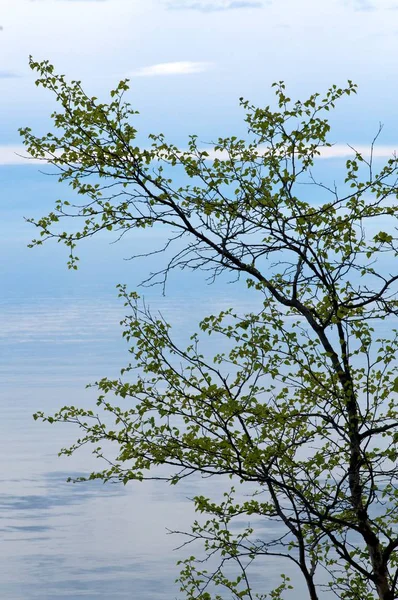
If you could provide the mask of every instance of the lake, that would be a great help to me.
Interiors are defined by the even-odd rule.
[[[214,479],[196,480],[175,486],[154,482],[133,482],[126,486],[93,482],[74,484],[65,482],[67,478],[89,473],[100,466],[86,449],[69,458],[57,456],[59,449],[75,440],[77,432],[71,425],[50,425],[33,421],[32,414],[39,409],[50,414],[65,404],[95,406],[95,390],[85,390],[85,385],[103,376],[116,376],[129,358],[119,323],[125,312],[114,287],[121,282],[134,289],[154,263],[124,262],[123,258],[132,254],[130,243],[110,245],[107,239],[94,240],[81,250],[81,268],[76,273],[66,270],[66,251],[55,243],[31,250],[25,246],[35,234],[34,227],[23,222],[23,216],[44,215],[60,192],[55,180],[46,178],[33,167],[0,167],[0,182],[3,193],[2,218],[0,225],[0,263],[2,287],[0,301],[0,410],[0,450],[2,458],[0,472],[0,525],[1,535],[0,595],[7,600],[74,599],[168,600],[182,597],[174,581],[178,574],[177,560],[186,556],[191,550],[173,551],[184,539],[166,534],[168,529],[188,530],[194,516],[190,497],[197,493],[212,494],[222,489]],[[199,318],[232,305],[243,311],[256,307],[259,298],[248,294],[244,284],[226,285],[225,281],[209,287],[199,275],[175,273],[163,298],[160,288],[150,288],[145,295],[153,309],[160,309],[166,318],[175,325],[177,339],[184,339],[195,330]],[[279,572],[291,573],[290,566],[274,561],[257,567],[254,578],[268,588],[279,584]],[[306,597],[301,580],[290,596]],[[158,241],[149,231],[148,246]]]

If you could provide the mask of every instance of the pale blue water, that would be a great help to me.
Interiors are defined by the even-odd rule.
[[[95,391],[85,389],[85,384],[105,375],[115,376],[128,359],[127,347],[121,337],[119,322],[123,315],[123,308],[116,295],[115,284],[125,282],[134,290],[151,265],[121,260],[131,254],[131,240],[125,245],[109,245],[107,239],[92,241],[81,248],[82,264],[77,274],[66,270],[66,251],[55,243],[31,251],[25,247],[36,231],[22,220],[23,215],[44,214],[61,194],[55,180],[44,177],[33,167],[0,168],[1,207],[0,234],[0,412],[0,596],[6,600],[71,599],[171,600],[180,596],[174,581],[178,573],[175,562],[187,552],[172,552],[182,540],[166,534],[166,528],[188,530],[193,518],[192,504],[186,499],[197,492],[212,494],[218,485],[212,479],[174,487],[157,482],[133,483],[125,487],[98,483],[68,484],[66,478],[98,468],[98,463],[86,449],[70,458],[57,458],[58,449],[75,439],[77,432],[72,426],[48,425],[33,421],[32,414],[37,410],[51,412],[68,403],[94,405]],[[177,338],[184,338],[195,330],[195,323],[200,317],[231,305],[247,310],[256,305],[257,299],[247,294],[244,284],[228,286],[224,282],[208,288],[200,275],[173,274],[165,299],[157,287],[145,293],[154,309],[160,308],[167,319],[175,324]],[[256,578],[268,588],[279,583],[279,572],[289,572],[289,568],[275,561],[256,570]],[[154,239],[139,238],[140,246],[151,245]],[[303,592],[301,583],[293,593]]]
[[[116,370],[119,336],[117,320],[109,317],[110,308],[106,303],[60,298],[3,302],[0,341],[1,361],[0,480],[0,593],[2,598],[20,600],[39,598],[163,598],[170,595],[175,575],[171,540],[165,536],[166,524],[180,523],[182,515],[189,513],[189,503],[172,495],[173,489],[158,491],[155,484],[128,486],[93,484],[67,484],[66,477],[80,473],[86,473],[97,466],[86,451],[70,460],[57,458],[58,449],[72,440],[77,432],[67,427],[49,427],[33,421],[32,412],[38,408],[51,411],[69,402],[85,404],[93,401],[93,395],[84,390],[84,384],[102,372]],[[114,318],[118,309],[114,306]]]

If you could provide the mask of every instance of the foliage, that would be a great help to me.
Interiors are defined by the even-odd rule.
[[[194,523],[186,544],[202,542],[207,562],[191,556],[181,563],[180,587],[186,599],[218,600],[222,598],[281,599],[292,584],[286,574],[275,590],[257,589],[250,579],[254,562],[280,556],[295,564],[304,578],[310,600],[316,600],[329,588],[341,599],[398,599],[397,530],[398,513],[397,460],[398,427],[396,401],[398,390],[397,353],[398,333],[393,326],[398,307],[393,259],[397,257],[397,158],[393,157],[378,171],[374,167],[372,142],[369,160],[356,150],[347,162],[343,193],[316,180],[311,171],[323,147],[328,147],[329,124],[324,115],[339,99],[356,91],[351,81],[344,90],[334,86],[322,97],[315,93],[305,101],[290,101],[283,82],[274,84],[278,109],[254,107],[242,99],[250,140],[219,139],[211,153],[200,149],[196,136],[191,136],[186,151],[167,143],[163,135],[151,135],[148,150],[135,145],[136,131],[130,122],[136,113],[123,98],[129,84],[122,80],[106,105],[86,95],[79,81],[68,82],[47,62],[30,62],[39,77],[36,83],[53,91],[62,110],[52,114],[56,132],[37,138],[28,127],[20,130],[30,155],[59,167],[59,177],[85,198],[81,205],[59,200],[53,212],[34,223],[41,233],[33,246],[53,237],[70,248],[69,267],[77,268],[76,243],[103,230],[116,230],[119,237],[135,229],[164,225],[170,236],[164,249],[177,248],[165,267],[148,277],[147,284],[165,283],[172,268],[205,269],[212,280],[225,270],[243,278],[259,300],[259,311],[241,315],[232,308],[204,319],[186,349],[175,342],[170,325],[159,316],[153,316],[136,294],[121,286],[120,293],[130,314],[123,320],[124,336],[131,347],[132,361],[117,380],[103,379],[96,384],[100,393],[97,412],[67,405],[51,417],[38,412],[35,416],[49,422],[65,421],[77,424],[83,432],[76,444],[61,451],[68,455],[84,444],[93,444],[93,452],[108,461],[106,468],[90,477],[125,482],[161,477],[173,484],[193,475],[231,478],[233,486],[220,500],[201,496],[194,497],[195,508],[206,519]],[[208,335],[223,336],[228,350],[209,358],[200,351],[203,336]],[[307,183],[328,199],[317,202],[304,199],[301,183]],[[187,182],[177,187],[167,173],[170,166],[182,171]],[[61,231],[61,222],[82,221],[78,231]],[[116,448],[116,459],[105,453],[109,443]],[[243,529],[233,524],[243,519],[252,523]],[[267,530],[275,532],[259,536],[258,527]]]

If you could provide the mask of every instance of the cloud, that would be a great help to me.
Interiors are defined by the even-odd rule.
[[[18,78],[21,76],[16,73],[8,71],[4,71],[0,70],[0,79]]]
[[[355,152],[350,146],[343,144],[335,144],[331,147],[319,148],[320,152],[319,159],[324,159],[347,158],[351,156],[355,156]],[[398,152],[398,142],[396,146],[385,145],[375,146],[373,150],[373,158],[390,158]],[[201,151],[206,151],[208,155],[206,160],[211,161],[217,158],[220,160],[225,160],[229,157],[227,151],[216,151],[212,149],[201,148]],[[356,145],[355,150],[365,157],[370,157],[370,145]],[[258,152],[260,156],[266,156],[268,149],[265,147],[259,147]]]
[[[65,2],[106,2],[109,0],[58,0],[56,1]],[[31,2],[36,2],[41,0],[31,0]]]
[[[345,0],[345,2],[344,2],[346,6],[350,6],[355,10],[353,11],[368,12],[376,10],[376,6],[374,4],[372,0]],[[378,6],[377,8],[384,8],[379,6]]]
[[[0,145],[0,166],[11,165],[36,165],[40,164],[42,165],[47,162],[46,158],[41,159],[37,158],[34,158],[27,153],[25,146],[21,145]],[[54,155],[61,156],[62,152],[60,150],[56,150]]]
[[[342,144],[336,144],[332,146],[320,149],[320,158],[326,159],[331,158],[343,158],[355,155],[354,151],[348,145]],[[378,145],[373,148],[373,158],[390,158],[398,152],[398,144],[393,146],[387,145]],[[354,146],[355,150],[365,157],[370,157],[370,145],[358,145]]]
[[[390,1],[392,0],[341,0],[342,5],[351,9],[356,12],[368,12],[379,11],[394,10],[398,6]]]
[[[5,145],[0,147],[0,166],[13,165],[31,165],[44,164],[43,160],[36,159],[29,157],[24,146],[19,146]],[[350,146],[343,144],[335,144],[330,147],[320,148],[320,159],[326,159],[347,158],[356,154]],[[373,148],[373,158],[391,158],[398,153],[398,143],[395,145],[378,145]],[[206,160],[212,161],[216,158],[225,161],[228,157],[227,151],[216,151],[210,148],[201,148],[200,151],[206,151],[208,155]],[[354,148],[365,157],[370,157],[370,145],[358,145]],[[258,150],[261,157],[267,153],[267,148],[261,146]]]
[[[172,75],[181,75],[204,72],[211,66],[211,63],[203,62],[180,61],[176,62],[161,63],[141,68],[128,74],[128,76],[135,77],[146,77]]]
[[[376,6],[373,4],[368,0],[356,0],[355,5],[355,10],[360,11],[372,11],[376,9]]]
[[[249,0],[174,0],[168,3],[168,8],[174,10],[196,10],[202,12],[212,12],[236,9],[253,8],[261,8],[265,5],[263,1]]]
[[[4,145],[0,147],[0,165],[12,165],[23,164],[27,165],[32,164],[39,164],[43,162],[38,160],[33,159],[28,155],[24,146],[20,145]]]

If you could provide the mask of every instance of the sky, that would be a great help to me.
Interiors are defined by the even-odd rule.
[[[49,59],[58,70],[72,79],[82,79],[88,92],[103,96],[120,78],[131,77],[131,89],[128,98],[141,114],[137,122],[143,133],[164,131],[174,142],[183,144],[189,133],[196,133],[206,142],[220,135],[243,132],[243,115],[237,100],[242,96],[259,105],[272,101],[271,83],[284,79],[293,97],[303,97],[315,91],[323,91],[333,84],[344,85],[349,78],[359,85],[359,96],[343,100],[332,118],[336,143],[368,144],[381,120],[385,126],[380,143],[389,148],[396,145],[397,119],[395,109],[397,95],[396,58],[398,46],[398,3],[393,0],[202,0],[2,0],[0,7],[0,132],[0,163],[17,161],[14,147],[20,143],[16,128],[29,124],[39,131],[47,129],[53,100],[49,94],[33,85],[34,76],[28,68],[28,56],[32,55],[36,60]]]
[[[3,276],[13,282],[4,289],[12,296],[28,293],[33,284],[37,292],[54,283],[72,293],[80,276],[82,291],[84,279],[118,283],[127,265],[118,259],[132,254],[109,246],[97,262],[98,248],[93,241],[84,251],[90,266],[87,271],[73,280],[58,265],[65,266],[64,254],[52,245],[50,250],[26,252],[26,245],[35,234],[22,218],[43,215],[53,208],[54,200],[64,193],[54,178],[42,176],[35,161],[27,161],[17,127],[30,126],[36,135],[44,134],[52,129],[50,114],[56,107],[52,94],[34,85],[35,75],[28,67],[29,55],[38,61],[47,59],[69,79],[81,79],[86,92],[106,101],[109,92],[121,78],[130,77],[130,90],[125,97],[140,114],[135,119],[139,142],[145,147],[148,133],[164,133],[168,141],[186,147],[189,134],[196,134],[205,147],[220,136],[245,134],[244,114],[239,102],[240,96],[261,107],[274,101],[273,81],[285,80],[290,97],[304,99],[314,92],[325,92],[333,83],[343,87],[349,78],[358,84],[358,95],[342,98],[329,116],[332,127],[329,140],[335,145],[325,151],[322,162],[323,174],[333,176],[352,152],[347,143],[366,153],[381,122],[384,126],[373,154],[383,161],[398,149],[398,137],[396,57],[398,53],[398,2],[392,0],[241,0],[2,0],[0,4],[0,182],[2,193],[0,230],[3,249],[0,260]],[[52,278],[45,275],[52,265]],[[20,278],[21,270],[30,274]]]
[[[16,600],[70,598],[87,600],[114,597],[131,600],[132,580],[142,592],[139,597],[163,600],[171,594],[154,596],[152,587],[162,589],[158,564],[140,584],[141,571],[133,572],[138,551],[156,558],[156,547],[170,560],[171,541],[166,547],[163,527],[190,517],[173,490],[159,513],[159,489],[102,496],[90,491],[79,496],[62,482],[73,471],[86,472],[93,467],[87,454],[68,463],[56,456],[61,445],[74,441],[76,432],[32,422],[32,413],[40,409],[50,412],[68,403],[91,405],[94,395],[88,396],[84,384],[106,375],[116,376],[129,357],[118,326],[123,313],[114,285],[125,282],[134,290],[152,265],[126,261],[133,241],[139,248],[155,242],[156,232],[137,232],[134,238],[113,245],[99,237],[82,246],[79,271],[67,271],[65,248],[52,243],[30,251],[27,245],[36,232],[23,218],[47,214],[66,189],[58,186],[56,178],[43,175],[35,161],[26,161],[17,128],[29,126],[37,136],[51,130],[50,114],[55,108],[54,99],[44,90],[37,88],[27,62],[31,54],[36,61],[47,59],[69,79],[81,79],[88,94],[104,99],[121,78],[130,77],[129,101],[140,113],[135,122],[143,145],[148,134],[163,132],[168,140],[185,148],[189,134],[197,134],[203,144],[227,135],[245,135],[240,96],[259,106],[273,103],[272,82],[285,80],[290,97],[303,99],[313,92],[325,92],[333,83],[343,87],[349,78],[359,85],[358,95],[341,100],[330,117],[332,146],[323,157],[320,170],[326,177],[340,171],[350,151],[346,143],[366,151],[381,122],[385,125],[374,152],[382,162],[398,149],[398,122],[397,109],[398,2],[386,0],[0,0],[0,415],[0,455],[8,457],[0,465],[0,518],[5,524],[1,534],[4,573],[0,577],[0,596]],[[172,274],[166,298],[156,289],[147,290],[151,301],[175,325],[177,336],[190,335],[200,317],[233,304],[244,311],[253,308],[245,287],[217,284],[207,288],[198,274]],[[155,515],[153,545],[147,544],[145,525],[150,514]],[[104,570],[104,562],[116,568],[111,578]],[[36,525],[43,528],[46,538],[37,539]],[[83,574],[80,563],[94,564]],[[125,568],[126,578],[121,578],[117,566]],[[72,584],[83,586],[80,596]],[[44,578],[50,588],[43,594]],[[60,581],[66,594],[60,596]]]

